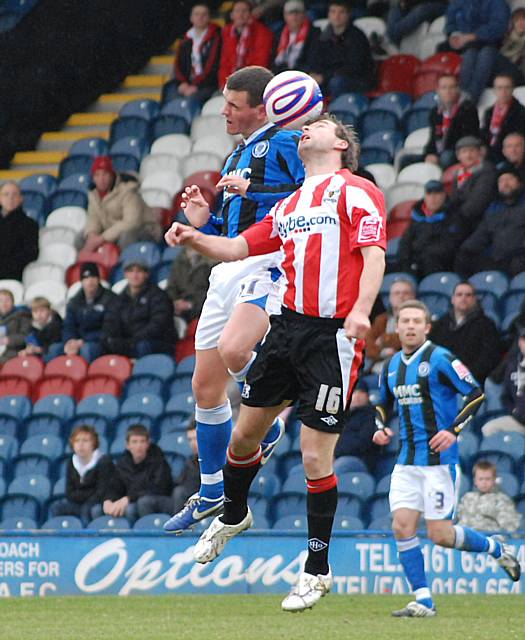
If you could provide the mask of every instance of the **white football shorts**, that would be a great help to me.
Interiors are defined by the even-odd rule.
[[[460,465],[445,465],[427,466],[405,465],[396,464],[392,473],[389,497],[390,511],[405,508],[421,512],[426,519],[439,520],[450,519],[454,517],[458,496],[460,480]]]
[[[195,350],[203,350],[216,348],[223,330],[231,315],[236,304],[247,303],[255,304],[265,310],[269,316],[279,314],[281,310],[282,290],[284,276],[278,277],[277,265],[281,263],[281,253],[277,252],[266,255],[249,257],[243,260],[227,263],[218,264],[211,271],[207,296],[199,319],[195,337]]]

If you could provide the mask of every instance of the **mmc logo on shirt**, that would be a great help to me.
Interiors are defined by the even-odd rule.
[[[406,405],[419,404],[423,402],[421,395],[420,385],[416,383],[414,384],[408,384],[398,385],[394,386],[393,391],[399,405]]]
[[[320,232],[320,227],[327,226],[338,225],[339,221],[337,217],[326,213],[319,207],[314,207],[306,214],[301,214],[297,215],[293,214],[288,215],[278,222],[278,231],[281,238],[286,239],[293,234],[301,233]]]

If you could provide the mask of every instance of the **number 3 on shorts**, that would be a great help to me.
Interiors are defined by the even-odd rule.
[[[333,387],[329,388],[328,385],[321,384],[319,388],[319,392],[316,400],[315,409],[320,412],[325,411],[330,414],[337,414],[339,410],[341,393],[341,387]]]
[[[436,491],[434,495],[435,499],[435,508],[438,510],[443,509],[444,505],[444,493],[439,491]]]

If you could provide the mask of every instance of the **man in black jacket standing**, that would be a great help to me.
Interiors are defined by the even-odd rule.
[[[433,342],[448,349],[458,357],[470,370],[482,387],[486,378],[499,362],[501,354],[500,336],[494,322],[485,315],[477,300],[475,288],[468,282],[461,282],[456,285],[451,299],[452,305],[451,311],[434,322],[428,338]]]
[[[153,353],[162,353],[173,354],[175,343],[175,333],[173,317],[173,306],[168,294],[149,281],[149,267],[138,259],[131,259],[125,265],[124,272],[128,285],[111,303],[104,318],[101,339],[106,353],[118,354],[136,358]]]
[[[3,184],[0,189],[0,279],[13,279],[21,281],[23,271],[27,264],[38,259],[38,246],[39,228],[37,223],[26,215],[22,207],[23,197],[19,186],[14,181],[8,181]]]
[[[114,517],[126,517],[132,522],[145,515],[158,512],[171,513],[173,506],[173,499],[171,495],[173,488],[173,482],[170,468],[161,449],[155,444],[151,442],[147,428],[139,424],[129,426],[126,436],[126,450],[116,465],[116,470],[106,491],[103,507],[104,514]]]

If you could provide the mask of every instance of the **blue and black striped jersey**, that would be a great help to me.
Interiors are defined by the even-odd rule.
[[[223,235],[235,237],[252,225],[265,217],[276,202],[286,197],[298,188],[304,180],[304,168],[297,152],[297,145],[301,134],[297,131],[281,129],[272,123],[255,132],[245,141],[239,144],[226,161],[222,172],[223,176],[229,175],[240,176],[251,180],[246,198],[224,191],[222,210],[218,216],[213,216],[210,222],[220,226]]]
[[[401,444],[398,459],[398,464],[411,465],[428,465],[455,464],[459,463],[457,443],[442,453],[437,453],[431,450],[428,443],[438,430],[450,429],[458,415],[458,394],[467,396],[478,390],[479,386],[467,367],[446,349],[427,341],[409,357],[401,351],[385,362],[380,378],[380,405],[387,410],[395,403],[399,413],[399,434]]]

